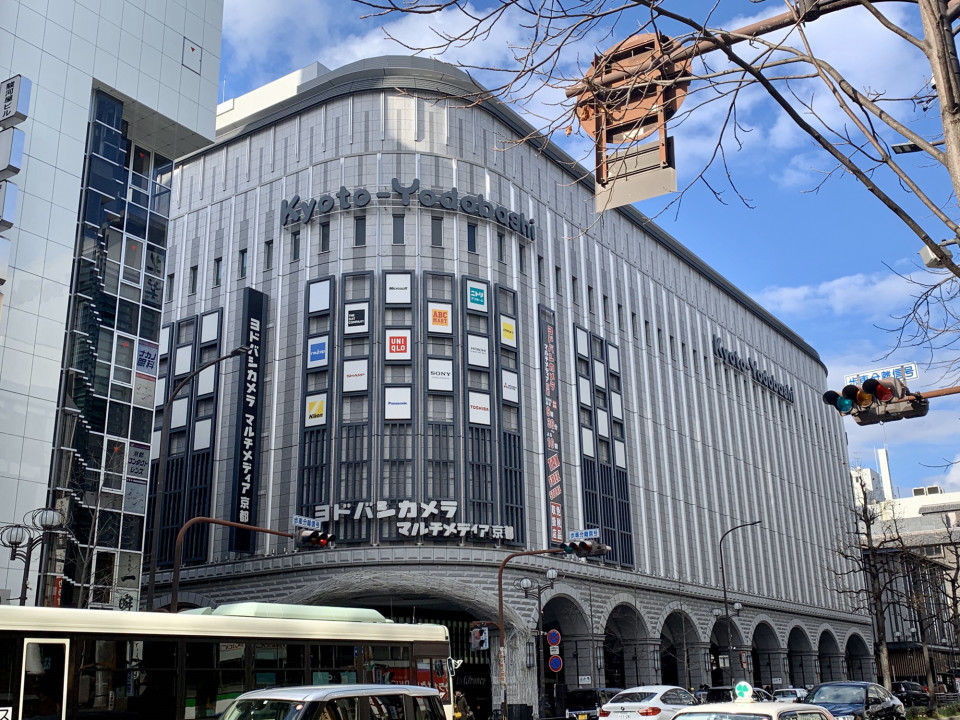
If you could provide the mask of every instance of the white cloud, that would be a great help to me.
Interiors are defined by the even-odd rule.
[[[807,318],[813,315],[828,314],[836,316],[843,315],[853,316],[862,321],[868,322],[873,319],[887,319],[891,314],[908,308],[916,288],[900,276],[887,272],[870,274],[860,273],[836,278],[815,284],[786,287],[772,286],[751,294],[757,301],[772,312],[781,316],[802,315]]]

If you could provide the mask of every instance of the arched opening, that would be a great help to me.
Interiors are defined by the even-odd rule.
[[[556,630],[560,633],[559,655],[562,661],[562,669],[554,673],[549,667],[550,650],[545,636],[540,638],[545,666],[540,673],[543,683],[541,690],[546,717],[564,716],[566,710],[565,699],[567,691],[579,687],[579,677],[594,674],[594,659],[600,647],[591,633],[585,613],[576,602],[565,596],[556,596],[543,606],[543,628],[545,632]]]
[[[801,627],[793,627],[788,637],[787,654],[790,682],[791,687],[805,687],[818,683],[818,678],[815,663],[816,654],[813,650],[809,637]]]
[[[679,685],[685,687],[697,687],[703,680],[703,664],[696,659],[702,648],[694,624],[686,614],[680,611],[674,611],[667,618],[660,633],[660,681],[664,684]]]
[[[854,680],[872,681],[876,676],[873,656],[869,651],[867,644],[859,634],[853,634],[848,638],[844,655],[847,672],[847,679]]]
[[[743,677],[741,658],[743,642],[740,632],[732,618],[720,616],[715,619],[710,638],[710,684],[714,686],[725,686],[734,684],[733,677]]]
[[[755,686],[768,687],[775,689],[785,685],[785,655],[779,645],[777,637],[772,627],[767,622],[761,622],[755,627],[751,646],[752,666],[752,681]]]
[[[608,618],[604,634],[604,674],[606,687],[625,688],[644,684],[651,675],[645,647],[641,641],[647,638],[647,631],[637,610],[630,605],[622,604],[615,607]]]
[[[818,646],[818,654],[821,682],[826,682],[844,679],[844,656],[841,652],[835,636],[829,630],[824,630],[820,636]]]

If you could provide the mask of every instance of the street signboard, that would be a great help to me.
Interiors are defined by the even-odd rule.
[[[918,366],[916,362],[909,362],[898,365],[858,372],[854,374],[846,375],[844,380],[845,384],[850,384],[861,385],[866,380],[871,378],[880,379],[892,378],[902,380],[906,385],[911,381],[915,381],[919,379]]]
[[[551,656],[549,660],[548,665],[551,670],[555,672],[559,672],[563,667],[563,663],[562,658],[558,655],[554,656]]]
[[[559,631],[555,629],[553,629],[547,632],[547,641],[550,646],[558,646],[561,640],[561,635]]]
[[[600,529],[586,529],[588,530],[570,531],[569,534],[569,540],[600,539]]]
[[[588,686],[592,684],[592,675],[582,675],[578,677],[578,684],[581,686]]]
[[[559,646],[550,646],[549,649],[549,655],[551,656],[555,656],[560,655],[560,650]]]

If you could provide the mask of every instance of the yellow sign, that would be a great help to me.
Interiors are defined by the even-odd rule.
[[[515,330],[515,324],[512,320],[501,319],[501,338],[504,343],[514,346],[516,345]]]
[[[325,425],[325,416],[326,394],[319,395],[307,398],[305,425],[308,426]]]

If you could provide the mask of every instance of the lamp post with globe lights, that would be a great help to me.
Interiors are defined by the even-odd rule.
[[[64,524],[64,518],[57,510],[42,508],[28,512],[23,518],[23,522],[0,527],[0,546],[10,548],[10,560],[22,560],[24,564],[23,576],[19,601],[19,605],[25,606],[29,587],[29,573],[34,549],[43,542],[46,533],[63,528]]]
[[[553,589],[558,575],[557,569],[550,568],[544,573],[548,582],[544,583],[525,577],[517,580],[514,585],[523,590],[525,598],[535,596],[537,600],[537,644],[538,690],[538,716],[543,719],[546,715],[544,707],[545,703],[544,688],[545,690],[544,672],[543,645],[543,618],[542,595],[545,591]]]

